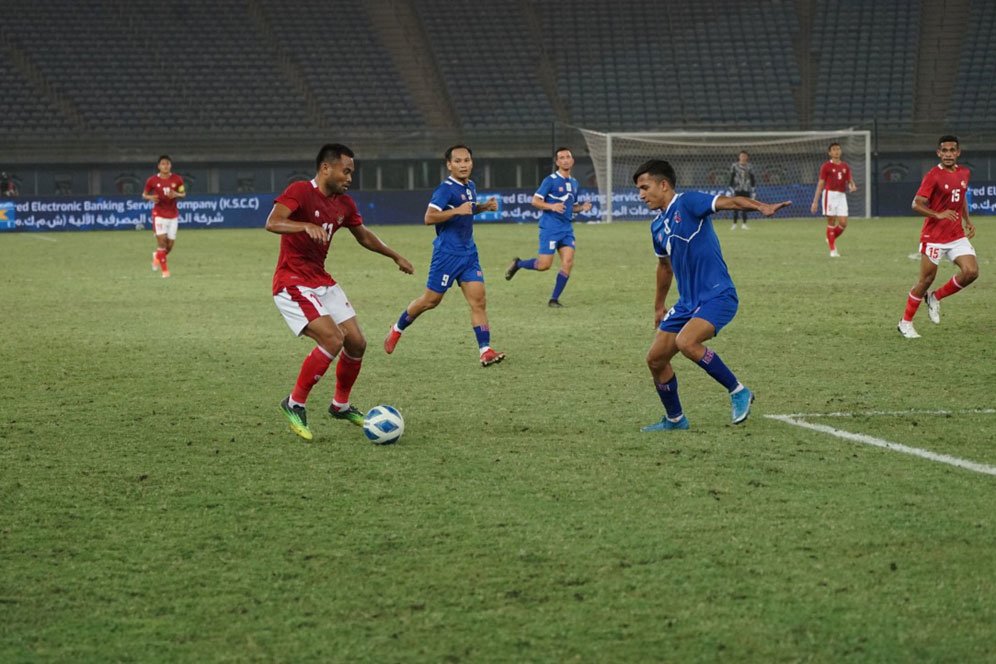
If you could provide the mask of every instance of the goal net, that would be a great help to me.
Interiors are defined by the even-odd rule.
[[[819,132],[687,132],[603,133],[580,128],[592,160],[599,193],[598,204],[600,211],[596,216],[604,221],[646,219],[652,214],[640,201],[632,180],[633,173],[640,164],[652,158],[666,159],[676,168],[678,190],[691,189],[720,194],[729,193],[730,169],[742,149],[748,151],[755,176],[757,198],[766,202],[790,200],[794,203],[777,214],[783,217],[812,216],[810,209],[821,166],[828,158],[827,149],[830,143],[838,142],[842,149],[842,159],[850,165],[858,191],[848,195],[849,217],[869,217],[871,208],[871,144],[869,131],[847,130]]]

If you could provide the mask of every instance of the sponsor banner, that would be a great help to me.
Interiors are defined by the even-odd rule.
[[[16,198],[0,200],[0,231],[70,231],[149,228],[152,204],[134,196],[85,197]],[[229,196],[211,195],[191,195],[178,202],[180,228],[262,228],[273,205],[275,194]],[[366,223],[372,225],[395,224],[422,224],[431,191],[398,191],[394,192],[351,192]],[[478,192],[479,200],[498,199],[498,211],[477,215],[474,221],[484,223],[535,223],[543,213],[532,206],[533,188],[497,191],[483,190]],[[778,213],[778,217],[809,217],[814,187],[809,185],[760,185],[756,195],[765,202],[793,201],[792,205]],[[613,204],[613,218],[619,220],[649,220],[655,215],[641,202],[635,188],[629,187],[616,189]],[[980,215],[996,214],[996,183],[970,184],[969,212]],[[593,190],[582,190],[578,200],[592,202],[592,209],[587,213],[574,215],[577,222],[598,221],[605,218],[605,199]],[[908,203],[890,205],[889,196],[882,196],[879,214],[890,216],[910,216]],[[727,194],[727,189],[705,188],[706,193]]]

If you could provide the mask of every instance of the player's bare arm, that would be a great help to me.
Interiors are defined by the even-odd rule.
[[[659,325],[666,311],[666,298],[671,286],[673,276],[673,272],[669,257],[659,257],[656,272],[656,283],[654,308],[655,312],[655,328]]]
[[[142,198],[153,203],[158,203],[158,195],[146,192],[143,191]]]
[[[963,227],[967,238],[970,240],[975,236],[975,228],[969,217],[969,211],[967,203],[967,200],[963,200],[962,211],[962,215]]]
[[[818,206],[820,196],[825,185],[825,180],[821,178],[818,182],[817,186],[811,206],[811,212],[816,213]]]
[[[394,261],[401,271],[407,274],[413,274],[414,270],[412,264],[405,258],[385,244],[379,237],[364,225],[348,227],[350,231],[359,244],[370,251],[389,257]]]
[[[477,214],[485,212],[493,212],[498,210],[497,198],[491,198],[484,202],[480,203],[473,207],[473,214]]]
[[[425,225],[433,225],[445,222],[456,216],[472,215],[474,211],[473,205],[469,200],[457,207],[446,210],[437,210],[431,206],[427,208],[424,218]]]
[[[778,210],[790,205],[792,201],[784,201],[777,203],[764,203],[747,197],[739,196],[733,197],[719,196],[715,203],[715,210],[750,210],[760,212],[763,216],[770,217]]]
[[[589,211],[592,207],[591,201],[585,201],[582,203],[575,203],[573,206],[573,212],[576,213],[581,212],[585,212]]]
[[[277,234],[289,234],[303,232],[307,233],[311,239],[322,244],[328,243],[330,237],[328,231],[324,228],[315,224],[300,222],[289,219],[290,209],[281,203],[275,203],[273,208],[267,218],[265,227],[267,231]]]
[[[849,193],[850,192],[856,192],[858,188],[854,180],[852,179],[847,184]]]
[[[950,209],[946,209],[940,212],[935,211],[927,207],[928,199],[922,196],[915,196],[912,205],[912,210],[926,217],[931,217],[939,219],[954,221],[958,220],[959,213]]]
[[[538,194],[534,194],[532,201],[532,206],[543,211],[550,211],[558,213],[564,212],[565,208],[565,204],[562,202],[552,203],[548,203]]]

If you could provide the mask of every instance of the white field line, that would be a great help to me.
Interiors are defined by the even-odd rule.
[[[996,409],[986,408],[982,409],[953,410],[920,410],[914,409],[898,411],[871,411],[808,413],[796,413],[770,416],[774,418],[787,417],[793,418],[830,417],[861,417],[884,416],[904,416],[913,415],[936,416],[970,415],[977,414],[996,414]]]
[[[829,426],[807,422],[797,416],[787,415],[765,415],[765,417],[792,425],[828,434],[839,438],[915,456],[929,460],[950,465],[988,475],[996,476],[996,467],[978,463],[901,444],[863,434],[849,432]]]
[[[46,241],[53,242],[57,242],[56,238],[49,237],[45,235],[40,235],[33,233],[25,233],[24,236],[29,237],[33,239]]]

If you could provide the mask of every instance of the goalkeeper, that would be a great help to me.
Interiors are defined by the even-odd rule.
[[[756,195],[756,181],[752,166],[749,161],[749,152],[741,151],[738,156],[738,160],[731,165],[728,186],[731,196],[739,196],[753,199]],[[741,228],[748,231],[747,221],[748,210],[741,210],[733,209],[733,222],[731,230],[736,230],[737,226],[738,215],[741,215]]]

